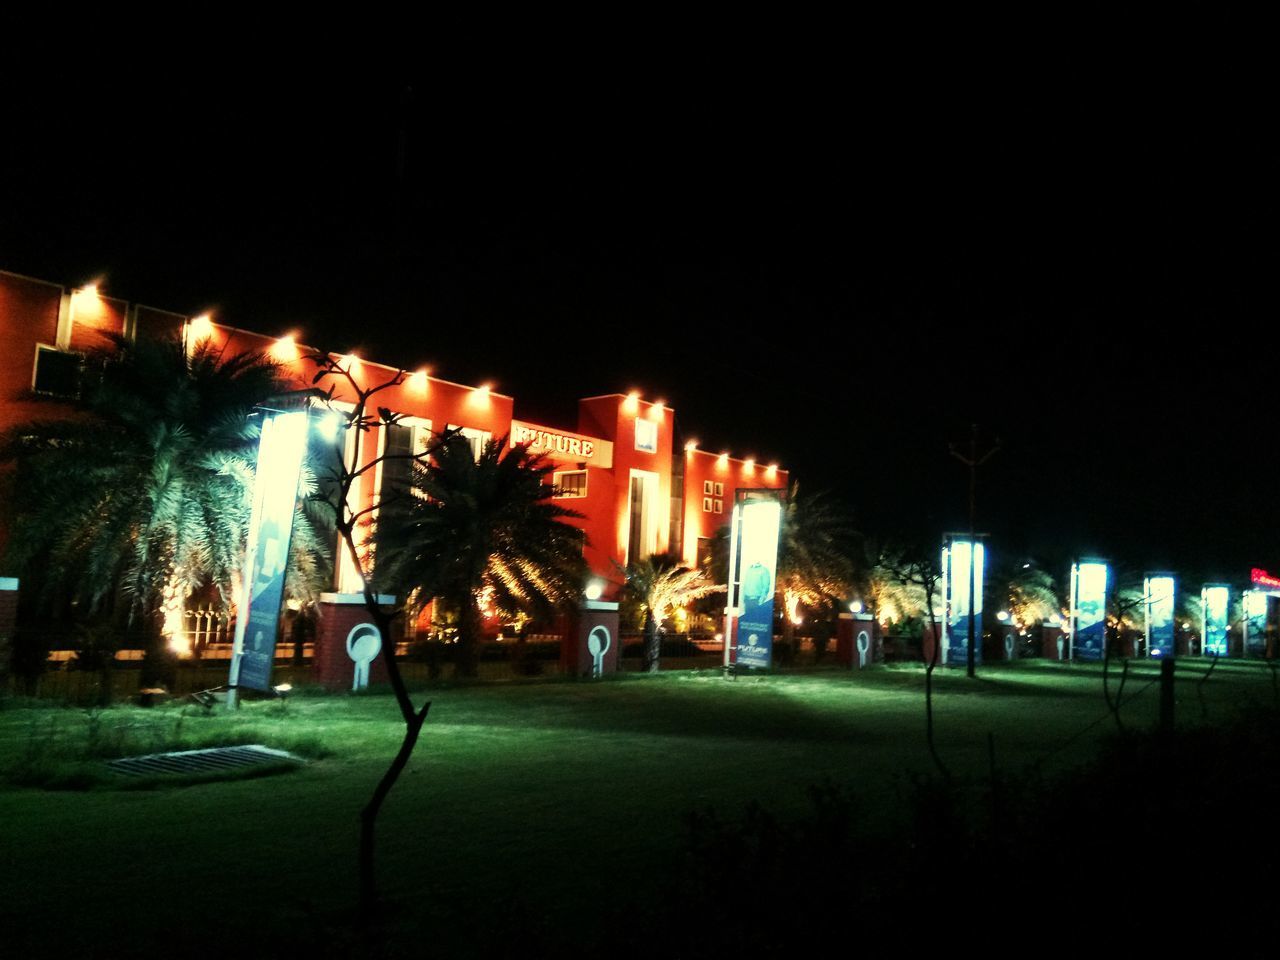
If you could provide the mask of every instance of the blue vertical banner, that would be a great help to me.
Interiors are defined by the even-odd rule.
[[[778,491],[769,491],[769,497],[752,497],[753,491],[744,491],[748,497],[735,505],[738,535],[736,593],[730,605],[738,610],[736,661],[739,666],[767,668],[771,665],[773,630],[773,612],[781,517],[781,504]]]
[[[1165,658],[1176,656],[1175,613],[1176,582],[1173,576],[1165,574],[1148,574],[1144,581],[1145,631],[1148,656]]]
[[[1106,650],[1106,606],[1108,579],[1108,568],[1106,563],[1098,561],[1080,561],[1072,564],[1070,590],[1070,618],[1071,654],[1073,659],[1092,661],[1103,660]]]
[[[1229,589],[1226,585],[1210,584],[1202,588],[1201,603],[1203,626],[1202,635],[1203,655],[1215,657],[1228,657],[1228,625]]]
[[[296,499],[307,436],[307,413],[302,411],[265,415],[260,437],[245,566],[238,608],[229,686],[269,690],[285,582]]]
[[[974,664],[982,664],[982,622],[985,551],[983,542],[947,536],[942,555],[947,616],[944,621],[943,652],[942,662],[947,665],[968,667],[968,652],[969,622],[973,618],[973,634],[975,641]],[[971,572],[974,609],[970,612],[969,605]]]
[[[1255,588],[1245,591],[1243,598],[1243,610],[1244,656],[1261,658],[1266,656],[1267,644],[1266,633],[1269,595],[1267,591]]]

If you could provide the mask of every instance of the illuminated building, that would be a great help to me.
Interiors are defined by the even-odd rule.
[[[586,559],[606,598],[615,598],[621,578],[617,566],[653,553],[676,552],[690,565],[705,556],[710,539],[729,519],[735,491],[740,488],[786,488],[788,473],[774,466],[675,444],[675,411],[664,400],[620,393],[579,399],[572,425],[543,425],[517,419],[516,401],[490,385],[468,386],[433,377],[425,370],[410,371],[401,383],[377,394],[377,403],[405,416],[397,424],[375,428],[361,444],[360,464],[350,464],[351,443],[334,418],[315,431],[321,441],[346,446],[349,467],[363,466],[384,453],[421,453],[430,434],[457,427],[476,445],[504,436],[546,456],[555,466],[554,482],[566,506],[583,515],[578,524],[587,533]],[[0,337],[10,361],[0,374],[0,428],[65,415],[76,392],[83,353],[108,344],[107,336],[141,337],[182,336],[189,345],[205,341],[230,353],[264,353],[285,367],[300,388],[309,386],[316,367],[308,361],[304,337],[292,331],[275,337],[230,326],[209,315],[190,317],[113,298],[100,283],[75,289],[0,271]],[[391,459],[360,477],[353,491],[357,509],[376,503],[383,486],[409,470],[409,460]],[[398,368],[349,353],[340,359],[362,386],[378,384],[397,374]],[[335,587],[345,592],[355,589],[355,575],[348,561],[335,572]]]

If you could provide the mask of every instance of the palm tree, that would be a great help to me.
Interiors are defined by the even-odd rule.
[[[520,612],[546,613],[580,598],[586,577],[582,532],[565,522],[580,515],[554,502],[553,465],[519,445],[507,450],[507,437],[489,441],[476,456],[469,440],[456,431],[442,434],[428,456],[414,462],[411,491],[401,491],[399,502],[376,529],[376,580],[394,590],[436,598],[457,616],[458,673],[474,676],[482,618],[482,601],[511,616]]]
[[[188,350],[179,339],[120,340],[87,360],[85,385],[74,418],[16,428],[3,440],[0,457],[15,464],[21,499],[9,504],[11,534],[6,562],[20,570],[46,608],[76,607],[88,614],[105,614],[143,633],[147,654],[144,684],[159,681],[165,656],[163,640],[191,592],[211,583],[228,603],[241,569],[258,422],[252,415],[255,406],[283,392],[279,368],[258,354],[223,355],[206,342]],[[303,529],[297,546],[306,550],[314,539]]]
[[[777,583],[783,599],[783,632],[788,644],[793,643],[794,627],[799,620],[801,607],[818,608],[830,601],[840,601],[850,595],[855,579],[855,570],[853,561],[856,533],[850,511],[828,494],[821,492],[801,495],[798,484],[792,483],[787,493],[781,520]]]
[[[1021,630],[1064,615],[1064,604],[1052,577],[1044,570],[1028,562],[1017,565],[1015,569],[1002,571],[993,578],[996,591],[1002,585],[1007,585],[1007,595],[1003,597],[995,596],[997,607],[1003,606],[1009,613],[1011,622]]]
[[[643,635],[645,668],[647,672],[658,672],[660,663],[660,627],[673,610],[699,598],[725,590],[725,586],[712,581],[704,571],[683,566],[673,554],[656,554],[625,567],[626,588],[644,609]]]

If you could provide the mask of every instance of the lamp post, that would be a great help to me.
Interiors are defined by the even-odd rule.
[[[968,625],[967,676],[971,678],[975,676],[975,632],[974,621],[975,581],[976,529],[976,488],[977,468],[986,463],[999,449],[999,440],[995,442],[992,447],[979,457],[977,452],[978,446],[978,426],[972,423],[970,435],[968,457],[959,453],[954,443],[950,445],[950,453],[969,468],[969,547],[970,551],[968,597]]]

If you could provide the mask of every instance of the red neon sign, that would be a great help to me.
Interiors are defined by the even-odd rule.
[[[1253,568],[1251,572],[1251,577],[1252,583],[1256,585],[1280,588],[1280,578],[1272,575],[1262,568]]]

